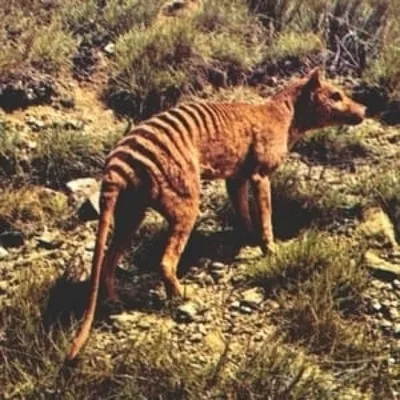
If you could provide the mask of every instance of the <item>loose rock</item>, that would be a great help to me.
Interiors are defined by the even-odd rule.
[[[176,319],[179,322],[190,322],[194,321],[196,316],[197,316],[199,310],[198,305],[194,302],[190,301],[181,305],[177,308]]]
[[[393,264],[381,258],[373,252],[369,250],[365,253],[364,257],[366,265],[371,269],[378,275],[388,275],[392,277],[400,277],[400,265]]]
[[[252,288],[242,293],[242,297],[241,302],[244,306],[247,306],[253,309],[257,309],[263,301],[264,299],[264,293],[258,288]]]
[[[380,208],[375,207],[369,209],[365,211],[363,217],[364,221],[358,228],[359,232],[369,240],[375,244],[387,247],[394,248],[397,246],[395,231],[392,223],[390,219],[386,213]]]
[[[0,246],[0,260],[3,260],[7,258],[8,257],[8,253],[6,249],[4,247]]]

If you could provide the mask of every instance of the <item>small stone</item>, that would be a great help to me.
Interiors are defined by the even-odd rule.
[[[0,295],[5,294],[8,292],[9,284],[9,282],[5,281],[0,281]]]
[[[252,307],[246,306],[241,306],[240,311],[243,314],[252,314],[252,313],[254,309]]]
[[[400,280],[398,279],[394,279],[392,283],[393,288],[398,291],[400,291]]]
[[[380,328],[385,331],[390,331],[392,328],[392,323],[389,321],[385,319],[384,319],[379,322],[379,324]]]
[[[238,310],[240,307],[240,302],[236,300],[237,301],[232,302],[232,303],[229,308],[232,310]]]
[[[210,272],[210,274],[215,283],[219,283],[225,276],[225,271],[223,270],[214,270]]]
[[[389,316],[392,321],[396,321],[400,318],[400,314],[397,308],[392,307],[390,308],[389,309]]]
[[[389,255],[389,259],[392,259],[390,260],[397,262],[395,261],[400,262],[400,249],[394,249]]]
[[[381,289],[385,288],[385,283],[381,281],[376,279],[372,279],[371,281],[371,285],[375,288],[379,290],[381,290]]]
[[[262,342],[265,338],[265,334],[262,332],[258,332],[254,335],[253,340],[256,342]]]
[[[381,258],[373,252],[369,250],[365,253],[364,257],[366,265],[371,269],[378,275],[389,276],[387,275],[394,276],[400,276],[400,265],[396,265],[388,262]]]
[[[255,247],[247,246],[243,246],[240,250],[238,254],[236,255],[235,260],[240,261],[245,261],[256,260],[260,259],[263,255],[263,253],[260,247],[259,246]]]
[[[53,234],[52,236],[50,233],[46,232],[41,236],[36,239],[38,243],[38,246],[45,249],[50,250],[58,248],[62,244],[62,240],[55,238]]]
[[[397,244],[395,236],[395,232],[394,227],[390,219],[386,213],[380,208],[376,207],[368,208],[364,213],[363,218],[363,222],[358,228],[359,232],[365,237],[370,240],[380,245],[386,246],[390,246],[392,248],[396,248]]]
[[[381,310],[382,308],[382,306],[378,299],[375,299],[375,298],[371,300],[371,306],[373,310],[377,312]]]
[[[217,271],[224,270],[228,267],[226,265],[220,262],[213,262],[212,264],[211,262],[210,269],[214,271],[219,270]]]
[[[261,289],[257,288],[253,288],[248,290],[247,290],[240,295],[242,296],[241,303],[242,305],[255,309],[257,309],[263,301],[264,299],[264,294]]]
[[[115,44],[111,42],[107,44],[104,48],[104,52],[109,55],[113,55],[115,52]]]
[[[68,192],[72,195],[74,199],[78,201],[83,198],[87,197],[94,192],[99,189],[100,183],[96,179],[92,178],[80,178],[68,182],[66,185]]]
[[[198,343],[202,341],[203,335],[201,333],[197,332],[190,336],[190,341],[194,343]]]
[[[93,252],[95,249],[96,241],[94,240],[90,240],[92,241],[87,242],[85,246],[85,250],[91,252]]]
[[[177,309],[176,320],[179,322],[190,322],[194,321],[195,318],[198,313],[198,306],[195,302],[190,301],[180,305]]]
[[[278,302],[270,299],[268,299],[265,304],[266,304],[267,308],[269,308],[273,310],[276,310],[280,308],[280,306]]]
[[[215,282],[213,278],[208,274],[203,274],[199,277],[199,281],[201,285],[206,286],[213,286]]]
[[[151,327],[151,322],[146,319],[140,319],[137,325],[138,328],[142,330],[149,330]]]
[[[393,331],[396,337],[400,337],[400,323],[396,323],[395,325],[394,323],[393,330]]]
[[[7,258],[9,253],[7,251],[4,247],[0,246],[0,260],[3,260]]]

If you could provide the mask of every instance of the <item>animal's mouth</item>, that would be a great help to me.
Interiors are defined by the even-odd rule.
[[[364,118],[364,115],[350,114],[346,119],[346,123],[352,125],[357,125],[363,122]]]

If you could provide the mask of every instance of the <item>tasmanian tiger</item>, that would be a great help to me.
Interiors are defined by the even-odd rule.
[[[137,125],[132,132],[121,140],[107,158],[101,191],[99,224],[93,261],[89,302],[83,322],[67,357],[73,359],[86,341],[94,318],[100,282],[108,300],[117,299],[114,277],[116,266],[124,250],[129,246],[132,236],[144,217],[145,210],[148,206],[161,213],[169,223],[169,236],[160,262],[162,277],[169,297],[182,295],[182,288],[177,277],[177,265],[194,225],[199,209],[200,179],[226,179],[227,190],[234,209],[245,232],[252,232],[253,226],[248,204],[248,185],[251,184],[257,206],[259,229],[259,243],[264,252],[273,249],[273,232],[271,222],[271,197],[269,176],[283,161],[290,148],[306,131],[332,125],[361,123],[365,114],[365,108],[349,98],[340,90],[322,79],[320,72],[317,68],[305,78],[296,80],[261,105],[235,104],[214,104],[202,102],[182,104]],[[114,229],[110,246],[105,254],[106,241],[113,219]]]

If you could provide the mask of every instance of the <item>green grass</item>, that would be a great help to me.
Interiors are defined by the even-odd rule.
[[[10,186],[19,187],[30,184],[41,185],[54,188],[63,188],[68,181],[79,177],[96,176],[101,173],[105,158],[116,142],[124,133],[122,129],[117,129],[102,138],[94,140],[93,136],[81,130],[73,130],[60,126],[49,127],[44,129],[34,138],[36,144],[32,148],[28,147],[24,138],[20,135],[15,127],[6,125],[2,135],[0,131],[0,157],[1,165],[0,169],[1,187]]]
[[[376,370],[380,364],[380,357],[385,353],[383,341],[372,337],[370,329],[362,317],[364,310],[363,295],[368,286],[369,276],[363,265],[362,255],[364,250],[347,239],[328,235],[325,233],[309,232],[292,241],[279,246],[278,253],[266,260],[258,261],[248,267],[248,277],[256,284],[265,287],[267,293],[280,304],[280,308],[274,311],[274,320],[285,337],[285,341],[302,346],[309,352],[327,357],[327,364],[348,363],[348,369],[354,367],[367,358],[375,367],[370,370],[370,374],[362,373],[351,378],[354,384],[359,378],[365,390],[373,390],[377,379]],[[381,396],[386,391],[384,379],[380,383]]]
[[[344,165],[348,162],[353,160],[357,157],[363,157],[367,155],[370,150],[359,133],[360,130],[343,126],[344,127],[325,128],[309,134],[304,137],[296,146],[295,150],[301,154],[307,157],[312,161],[327,164],[331,163],[334,165],[340,163]]]
[[[35,68],[41,72],[45,72],[56,73],[71,64],[71,58],[76,48],[76,44],[70,32],[63,29],[60,19],[57,14],[51,10],[47,10],[40,7],[40,2],[34,1],[27,3],[21,4],[18,8],[16,4],[9,4],[0,11],[0,42],[4,50],[0,58],[0,73],[5,74],[13,73],[17,71],[21,72],[27,69]]]
[[[399,97],[400,93],[400,41],[389,44],[385,47],[377,58],[373,60],[365,72],[363,76],[366,81],[372,85],[376,84],[382,86],[387,89],[392,96]]]
[[[139,96],[144,97],[155,91],[163,92],[170,87],[180,88],[186,80],[191,59],[194,55],[194,49],[195,31],[190,23],[177,24],[155,25],[147,30],[133,29],[126,34],[120,37],[116,44],[116,60],[114,64],[114,73],[118,87],[130,90]]]
[[[357,188],[361,196],[363,196],[365,206],[377,205],[382,207],[388,214],[394,226],[397,235],[397,239],[400,239],[400,180],[396,171],[392,170],[385,170],[379,169],[361,179]]]
[[[191,356],[177,348],[161,331],[153,336],[136,341],[115,337],[115,332],[95,329],[81,359],[74,365],[63,365],[65,351],[68,345],[69,331],[56,326],[50,331],[44,329],[41,316],[46,302],[47,292],[58,271],[53,261],[43,261],[37,264],[35,273],[30,269],[23,270],[19,278],[20,284],[17,296],[0,309],[0,327],[2,334],[0,345],[0,392],[4,398],[22,397],[29,398],[61,396],[67,399],[100,397],[105,399],[136,398],[143,397],[151,399],[195,399],[218,398],[242,399],[261,396],[286,396],[291,399],[299,399],[316,396],[327,399],[338,398],[348,390],[339,383],[326,385],[334,378],[320,370],[313,360],[297,350],[290,349],[275,339],[239,355],[231,349],[219,356],[211,357],[203,367],[193,366]],[[233,353],[238,359],[238,364],[231,364]]]
[[[325,47],[324,43],[318,35],[312,32],[300,33],[292,31],[287,31],[278,35],[271,45],[267,47],[264,54],[264,58],[271,61],[288,57],[295,57],[300,58],[311,55],[314,53],[322,51]]]
[[[40,187],[32,187],[26,186],[18,190],[7,189],[3,190],[0,195],[0,225],[11,227],[13,229],[18,229],[24,232],[37,232],[49,227],[54,223],[56,226],[60,226],[62,220],[66,218],[69,212],[69,209],[66,196],[61,193]]]

